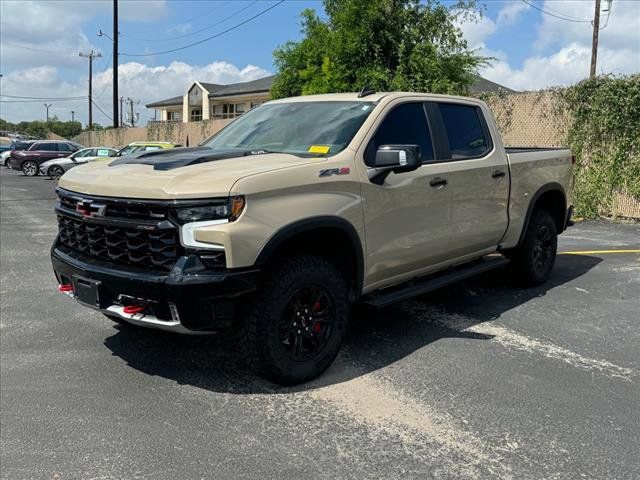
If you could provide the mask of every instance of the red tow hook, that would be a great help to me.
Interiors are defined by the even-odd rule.
[[[73,290],[73,285],[71,284],[62,284],[58,285],[58,291],[61,292],[65,293],[66,292],[72,292]]]
[[[132,315],[140,313],[144,311],[146,307],[142,305],[127,305],[129,306],[124,306],[123,311],[123,313],[127,314]]]

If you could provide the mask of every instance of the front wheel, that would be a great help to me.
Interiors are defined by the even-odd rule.
[[[275,269],[252,302],[242,320],[239,341],[249,364],[258,374],[280,384],[290,385],[304,382],[318,376],[330,366],[340,350],[348,324],[350,307],[345,280],[336,267],[324,258],[304,255],[287,259]]]
[[[64,174],[64,170],[59,166],[53,166],[49,168],[48,173],[49,177],[52,179],[58,179]]]
[[[545,210],[537,210],[533,214],[527,229],[523,243],[509,254],[518,280],[526,286],[532,286],[539,285],[547,281],[551,273],[555,261],[557,250],[557,229],[555,221],[549,212]]]
[[[30,160],[26,161],[22,164],[22,171],[25,176],[36,176],[38,173],[38,166],[36,162]]]

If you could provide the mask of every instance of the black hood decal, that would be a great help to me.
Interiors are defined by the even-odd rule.
[[[114,166],[126,164],[135,164],[152,165],[154,169],[164,171],[197,164],[219,160],[269,153],[269,152],[262,150],[243,151],[235,150],[224,151],[214,150],[208,147],[194,147],[190,148],[178,148],[152,151],[124,156],[109,163],[109,166]]]

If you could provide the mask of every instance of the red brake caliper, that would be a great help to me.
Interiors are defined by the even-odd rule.
[[[313,329],[314,333],[320,333],[321,329],[321,324],[317,322],[313,325]],[[319,299],[318,301],[316,301],[313,307],[314,312],[316,312],[320,311],[321,307]]]

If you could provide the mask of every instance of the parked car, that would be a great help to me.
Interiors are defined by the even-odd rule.
[[[74,142],[68,141],[60,141],[47,140],[32,142],[25,150],[19,151],[14,151],[10,154],[9,167],[15,170],[21,170],[25,176],[34,176],[39,174],[39,165],[50,159],[66,157],[82,148],[82,146]]]
[[[47,175],[53,179],[57,179],[70,169],[81,164],[96,160],[116,156],[117,150],[106,147],[91,147],[79,150],[67,157],[48,160],[40,165],[39,170],[41,175]]]
[[[535,286],[548,280],[556,258],[557,236],[571,223],[574,158],[568,149],[505,149],[491,112],[484,102],[471,98],[429,94],[364,92],[290,98],[268,102],[244,114],[199,147],[157,152],[84,165],[65,174],[60,181],[56,209],[59,231],[50,255],[60,290],[117,322],[191,334],[227,331],[235,336],[248,361],[258,373],[280,384],[304,382],[322,373],[335,359],[346,333],[352,304],[362,303],[379,308],[510,263],[519,282]]]
[[[117,152],[115,156],[119,157],[136,153],[142,152],[176,148],[181,146],[181,145],[168,142],[146,142],[140,141],[138,142],[134,142],[124,147]]]
[[[27,149],[32,142],[30,141],[13,141],[10,145],[9,150],[1,153],[0,156],[0,161],[4,166],[9,167],[9,161],[10,155],[12,151],[18,151]]]

